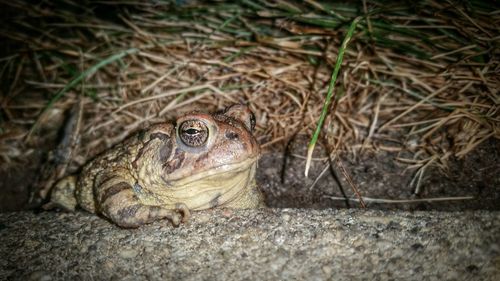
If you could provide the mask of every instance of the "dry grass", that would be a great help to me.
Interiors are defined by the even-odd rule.
[[[84,114],[80,147],[75,162],[80,163],[126,137],[132,131],[192,110],[215,110],[234,102],[248,103],[257,114],[257,137],[265,149],[278,149],[298,133],[311,136],[321,111],[340,44],[351,21],[356,16],[365,16],[347,48],[336,88],[338,104],[335,112],[327,116],[321,136],[332,147],[355,154],[368,150],[399,151],[398,160],[417,171],[414,182],[416,186],[426,169],[433,165],[445,166],[450,156],[462,157],[488,138],[500,138],[499,90],[499,33],[500,11],[486,3],[471,1],[464,5],[444,1],[426,1],[414,6],[363,1],[361,5],[334,5],[330,7],[320,2],[310,0],[302,2],[285,1],[267,2],[242,1],[237,4],[211,3],[203,5],[183,5],[158,1],[117,3],[108,0],[83,6],[76,1],[58,1],[54,4],[30,4],[20,1],[4,2],[0,36],[5,44],[0,62],[1,95],[0,144],[1,167],[5,168],[24,159],[52,136],[61,125],[62,113],[74,104],[79,96],[84,96]]]

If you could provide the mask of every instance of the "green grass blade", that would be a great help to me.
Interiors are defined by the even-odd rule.
[[[342,63],[345,50],[349,42],[353,35],[355,30],[358,23],[363,17],[360,16],[354,19],[351,24],[344,39],[340,48],[334,70],[332,74],[327,94],[319,120],[315,131],[308,146],[307,158],[306,163],[305,171],[305,175],[307,178],[310,165],[311,161],[313,152],[320,133],[330,105],[332,100],[335,85],[340,68]]]
[[[46,111],[52,107],[54,103],[58,100],[66,93],[86,78],[89,77],[98,70],[103,67],[124,57],[125,56],[136,53],[140,50],[136,48],[132,48],[113,55],[99,62],[81,73],[73,79],[62,89],[50,100],[39,115],[26,137],[27,141],[35,130],[42,116]]]

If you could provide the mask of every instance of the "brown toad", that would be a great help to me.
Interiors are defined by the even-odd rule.
[[[54,204],[70,210],[78,205],[87,211],[103,215],[121,227],[136,227],[156,220],[169,218],[175,226],[188,218],[190,210],[199,210],[216,207],[243,208],[255,208],[264,206],[263,197],[255,182],[256,166],[260,151],[259,145],[252,134],[255,124],[255,118],[247,106],[237,104],[227,108],[221,113],[210,114],[193,113],[177,118],[176,125],[169,123],[157,124],[129,138],[85,165],[79,177],[70,177],[58,183],[52,192],[51,200]]]

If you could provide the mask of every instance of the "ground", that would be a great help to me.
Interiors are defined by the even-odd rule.
[[[2,238],[0,245],[0,279],[5,280],[332,280],[498,280],[500,276],[500,245],[498,239],[500,228],[500,213],[483,211],[467,212],[406,212],[350,210],[262,209],[258,210],[208,210],[195,213],[188,223],[175,228],[165,221],[159,221],[138,229],[129,230],[121,229],[100,218],[83,212],[71,213],[46,213],[35,214],[28,212],[0,214],[0,234]]]
[[[363,196],[372,198],[393,199],[452,198],[471,196],[475,199],[461,200],[446,200],[429,203],[425,202],[382,203],[367,202],[367,207],[371,209],[412,210],[444,210],[448,211],[467,210],[500,210],[500,165],[496,159],[500,159],[500,141],[492,139],[481,145],[463,159],[452,159],[447,170],[431,169],[424,175],[421,185],[422,189],[420,196],[414,195],[415,187],[410,185],[416,170],[405,170],[407,166],[394,161],[397,153],[381,152],[377,153],[368,151],[355,158],[350,155],[341,155],[342,163]],[[345,180],[344,176],[340,169],[336,166],[333,171],[329,169],[311,189],[313,183],[327,164],[326,160],[314,162],[310,175],[307,179],[303,174],[305,163],[305,144],[299,141],[293,145],[289,154],[275,153],[264,154],[259,165],[258,181],[268,197],[268,204],[273,207],[314,208],[318,209],[329,208],[346,208],[350,207],[359,208],[359,203],[353,202],[346,203],[342,198],[342,191],[338,184],[340,182],[343,190],[348,197],[355,198],[350,186]],[[318,158],[326,156],[318,152]],[[287,161],[282,160],[286,157]]]

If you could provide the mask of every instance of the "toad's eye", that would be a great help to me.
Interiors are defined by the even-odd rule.
[[[178,134],[182,142],[186,145],[190,147],[198,147],[204,145],[207,141],[209,132],[207,127],[203,121],[197,120],[187,120],[180,124]]]
[[[199,134],[200,132],[199,130],[192,128],[190,128],[184,131],[187,134],[192,136],[193,135]]]

